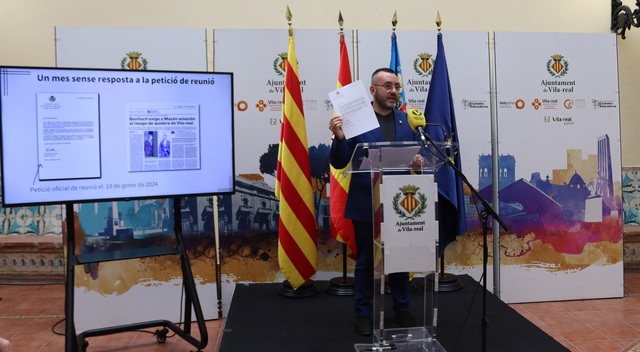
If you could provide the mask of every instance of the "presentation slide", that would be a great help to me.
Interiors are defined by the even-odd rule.
[[[0,112],[3,204],[8,206],[176,196],[188,196],[232,193],[234,189],[233,73],[197,72],[142,71],[60,68],[12,67],[1,66],[0,71]]]

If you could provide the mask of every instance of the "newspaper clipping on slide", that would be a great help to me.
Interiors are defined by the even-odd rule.
[[[128,114],[129,148],[129,172],[168,170],[191,170],[200,168],[200,123],[199,106],[195,104],[162,104],[154,105],[128,104],[127,109]]]

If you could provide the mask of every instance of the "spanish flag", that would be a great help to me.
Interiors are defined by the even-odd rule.
[[[353,225],[350,219],[344,218],[345,209],[351,177],[350,171],[351,163],[343,169],[336,169],[330,165],[330,202],[331,236],[338,241],[347,244],[350,250],[350,257],[355,259],[356,247]],[[340,31],[340,60],[339,64],[337,89],[352,83],[352,78],[349,59],[348,52],[344,37],[344,33]]]
[[[288,55],[285,61],[285,77],[280,140],[277,165],[275,194],[279,201],[280,212],[279,223],[278,259],[281,270],[293,289],[299,288],[317,272],[317,246],[313,194],[306,129],[294,41],[293,31],[289,30],[289,38]]]

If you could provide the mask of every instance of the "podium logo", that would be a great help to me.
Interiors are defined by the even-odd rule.
[[[424,214],[427,206],[427,198],[425,194],[419,191],[418,193],[419,187],[412,185],[406,185],[398,189],[402,192],[397,192],[392,201],[393,208],[396,214],[402,219],[412,220],[417,218]]]

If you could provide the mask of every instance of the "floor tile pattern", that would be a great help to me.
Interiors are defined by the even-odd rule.
[[[573,352],[640,352],[640,271],[624,274],[624,297],[620,298],[534,303],[511,304],[510,306]],[[61,352],[64,346],[64,285],[53,285],[0,285],[0,336],[11,341],[13,352]],[[194,347],[178,337],[169,335],[165,343],[158,343],[151,331],[144,330],[88,338],[89,346],[86,351],[93,352],[138,351],[151,352],[161,352],[195,351]],[[210,342],[204,352],[218,351],[223,332],[225,319],[206,322]],[[194,324],[191,330],[196,338],[198,329]]]

